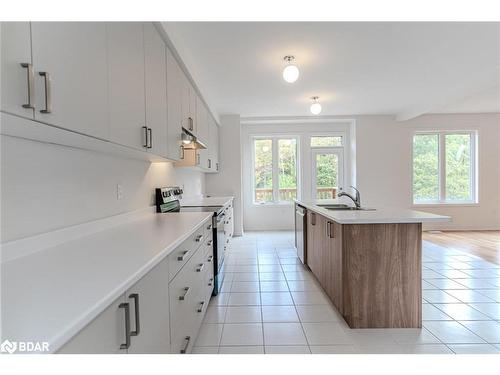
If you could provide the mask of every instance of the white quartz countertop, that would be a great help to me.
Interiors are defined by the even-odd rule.
[[[44,341],[49,343],[50,352],[55,352],[65,343],[99,314],[117,298],[155,266],[210,218],[213,214],[198,212],[159,214],[147,213],[132,221],[109,228],[18,258],[2,263],[2,316],[2,339],[9,339],[13,341]]]
[[[185,198],[181,199],[180,204],[185,207],[192,206],[225,206],[229,204],[233,198],[232,196],[223,196],[219,197],[213,196],[209,197],[205,197],[199,196],[201,197],[193,197]]]
[[[329,210],[318,205],[329,204],[339,204],[339,200],[323,200],[307,201],[295,200],[295,202],[336,222],[340,224],[364,224],[387,223],[412,223],[435,222],[444,222],[451,221],[451,217],[418,211],[405,209],[387,208],[377,208],[370,210]]]

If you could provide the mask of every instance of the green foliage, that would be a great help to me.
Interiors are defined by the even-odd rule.
[[[436,134],[420,134],[414,136],[413,143],[413,192],[415,201],[430,201],[439,199],[439,136]]]

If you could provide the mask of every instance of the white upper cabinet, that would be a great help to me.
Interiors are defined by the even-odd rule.
[[[30,26],[29,22],[1,22],[1,109],[6,112],[30,118],[33,118],[34,114],[33,110],[34,104],[34,73],[31,56],[31,47]]]
[[[117,143],[138,149],[146,150],[148,146],[148,134],[145,121],[145,69],[143,23],[135,22],[108,22],[107,27],[108,61],[109,113],[110,139]]]
[[[210,171],[213,172],[219,172],[219,128],[215,121],[209,115],[209,140],[210,138],[209,149]]]
[[[144,23],[145,59],[145,78],[146,100],[146,124],[148,131],[149,150],[153,153],[161,156],[168,157],[167,147],[167,76],[166,47],[163,40],[152,23]]]
[[[196,132],[197,138],[201,140],[206,145],[209,141],[209,133],[208,118],[209,114],[208,110],[203,102],[199,96],[196,96]]]
[[[108,139],[107,112],[107,85],[106,24],[97,22],[32,22],[31,27],[35,93],[35,118],[43,122],[85,134],[104,139]]]
[[[182,97],[182,88],[181,84],[182,74],[181,70],[171,51],[167,47],[167,53],[166,57],[167,61],[167,113],[168,117],[167,136],[168,147],[167,148],[167,157],[172,160],[179,160],[181,156],[182,111],[182,107],[181,103]]]
[[[194,132],[194,116],[191,115],[190,110],[190,84],[187,78],[181,70],[181,74],[179,80],[181,91],[181,126],[189,131]]]

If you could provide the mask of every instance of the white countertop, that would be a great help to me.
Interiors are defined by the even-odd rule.
[[[65,343],[143,276],[200,227],[213,214],[198,212],[160,214],[150,213],[144,214],[135,220],[103,230],[18,258],[2,263],[2,340],[6,338],[15,341],[48,341],[51,352],[55,352]]]
[[[418,211],[405,209],[389,208],[377,208],[374,210],[331,210],[318,206],[318,204],[336,204],[341,203],[337,200],[327,200],[305,201],[295,200],[295,202],[332,220],[340,224],[364,224],[387,223],[412,223],[435,222],[446,222],[451,221],[451,217]]]
[[[230,203],[230,202],[235,197],[229,196],[225,196],[217,197],[213,196],[209,197],[199,196],[201,197],[190,197],[181,199],[180,202],[181,206],[187,207],[190,206],[225,206]]]

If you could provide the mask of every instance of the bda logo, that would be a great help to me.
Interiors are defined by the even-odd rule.
[[[13,353],[17,350],[17,344],[16,342],[12,342],[8,340],[5,340],[0,346],[0,352],[12,354]]]

